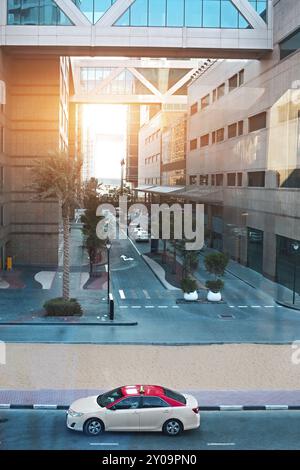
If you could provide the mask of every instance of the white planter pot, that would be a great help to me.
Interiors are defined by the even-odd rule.
[[[187,301],[193,301],[198,300],[198,292],[196,291],[189,293],[184,293],[184,299]]]
[[[222,299],[221,292],[218,292],[216,293],[209,290],[207,296],[207,300],[213,302],[221,301]]]

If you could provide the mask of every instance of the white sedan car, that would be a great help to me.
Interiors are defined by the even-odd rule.
[[[135,238],[136,242],[145,242],[149,241],[149,235],[147,231],[142,229],[140,229],[135,232]]]
[[[200,418],[198,402],[192,395],[179,393],[163,387],[154,385],[136,385],[132,386],[123,386],[98,396],[93,396],[77,400],[70,407],[67,413],[67,427],[72,430],[81,431],[90,436],[96,436],[105,431],[144,431],[163,432],[170,436],[178,436],[183,430],[197,429],[200,425]]]

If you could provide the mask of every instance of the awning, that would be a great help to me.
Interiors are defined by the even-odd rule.
[[[147,192],[149,189],[154,187],[154,185],[141,185],[139,186],[135,188],[134,187],[134,191],[136,191]]]
[[[184,198],[184,199],[188,199],[197,202],[209,202],[213,203],[222,204],[224,199],[223,189],[217,189],[209,187],[203,188],[198,187],[196,188],[188,189],[185,191],[179,192],[177,195]]]
[[[177,193],[184,190],[185,188],[185,186],[155,186],[148,190],[148,192],[158,194],[170,194]]]

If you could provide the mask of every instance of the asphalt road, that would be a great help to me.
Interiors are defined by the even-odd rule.
[[[252,450],[300,450],[300,411],[245,411],[205,412],[201,414],[202,421],[200,429],[183,433],[180,437],[174,438],[167,437],[159,433],[105,433],[99,437],[90,438],[80,433],[69,431],[65,426],[65,411],[52,410],[0,410],[0,450],[100,450],[173,450],[201,450],[205,449]]]

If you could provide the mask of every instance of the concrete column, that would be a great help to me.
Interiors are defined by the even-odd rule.
[[[276,234],[269,229],[273,226],[268,229],[271,231],[264,231],[263,250],[263,275],[272,280],[276,280]]]

